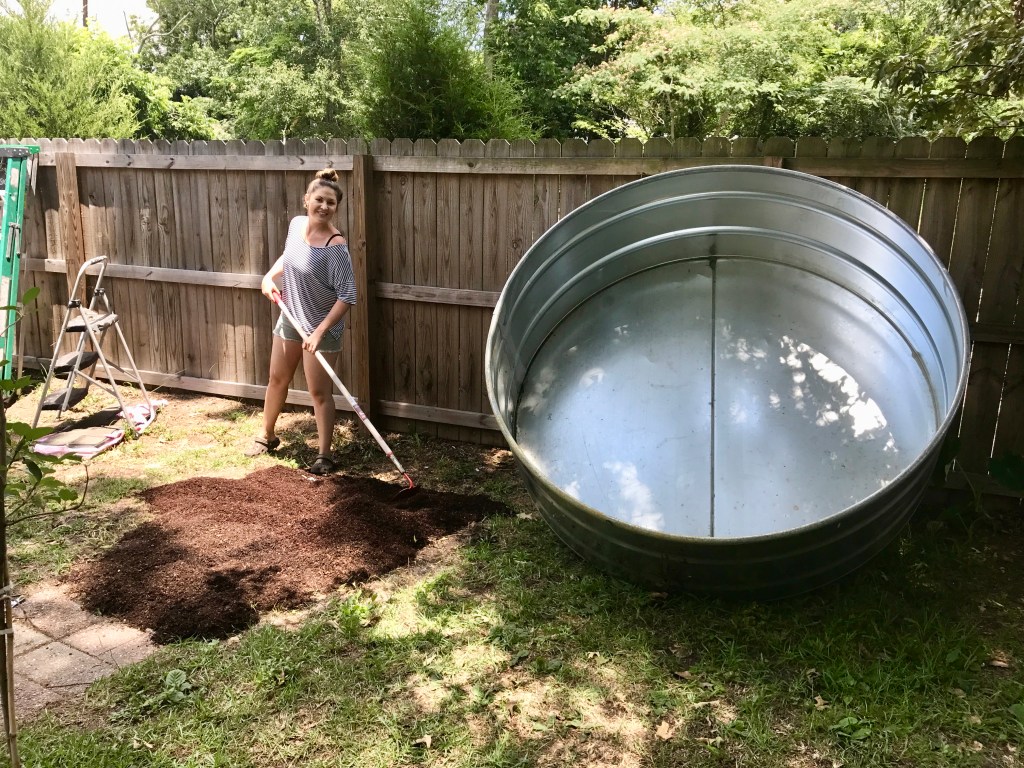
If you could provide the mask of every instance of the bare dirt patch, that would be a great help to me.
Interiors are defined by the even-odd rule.
[[[491,515],[508,513],[507,507],[487,498],[424,489],[408,498],[394,498],[401,487],[370,478],[336,476],[317,478],[295,469],[276,465],[239,479],[201,477],[151,488],[139,495],[149,503],[153,519],[131,530],[95,560],[79,565],[68,575],[72,592],[85,608],[151,631],[156,642],[164,643],[187,638],[216,639],[231,636],[258,622],[261,612],[301,607],[344,584],[366,581],[409,563],[426,544]]]

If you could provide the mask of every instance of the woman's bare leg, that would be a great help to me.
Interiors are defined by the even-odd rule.
[[[276,422],[286,403],[288,389],[303,353],[301,343],[297,341],[289,341],[275,335],[273,338],[268,385],[266,390],[263,420],[263,439],[270,440],[275,437]]]
[[[313,353],[303,352],[303,365],[309,393],[313,401],[314,415],[317,427],[318,439],[318,454],[330,456],[336,412],[333,396],[333,380]],[[330,365],[334,366],[338,353],[321,353]]]

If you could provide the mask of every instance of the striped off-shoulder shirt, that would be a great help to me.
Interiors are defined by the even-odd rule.
[[[296,216],[290,224],[284,249],[283,299],[286,305],[307,335],[318,327],[338,300],[350,305],[356,305],[356,290],[350,254],[346,244],[338,242],[340,238],[323,247],[310,246],[304,239],[308,216]],[[345,327],[344,316],[341,321],[326,331],[325,335],[335,340],[339,339]]]

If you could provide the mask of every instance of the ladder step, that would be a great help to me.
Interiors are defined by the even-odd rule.
[[[69,332],[85,332],[87,323],[94,331],[105,329],[117,322],[117,315],[113,313],[108,313],[102,314],[88,309],[82,308],[79,316],[69,321],[66,330]]]
[[[62,376],[69,374],[75,369],[76,362],[78,363],[77,370],[88,370],[99,360],[99,354],[95,351],[82,351],[80,362],[78,353],[74,352],[64,355],[53,362],[53,371],[55,375]]]
[[[66,387],[65,389],[49,394],[42,402],[41,408],[44,410],[61,410],[63,405],[63,401],[67,391]],[[85,398],[88,392],[88,387],[72,387],[71,394],[67,407],[72,407]]]

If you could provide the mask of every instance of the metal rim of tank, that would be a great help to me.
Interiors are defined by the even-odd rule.
[[[613,189],[577,208],[552,227],[526,253],[511,274],[496,304],[485,347],[485,373],[488,396],[499,427],[512,452],[532,481],[539,484],[548,495],[616,528],[631,529],[644,539],[675,544],[689,543],[710,549],[755,547],[761,542],[812,535],[819,529],[832,528],[856,517],[859,510],[891,495],[909,480],[917,478],[916,491],[923,465],[935,463],[942,442],[950,430],[967,385],[969,346],[966,315],[948,273],[927,244],[908,225],[872,199],[833,182],[794,171],[754,166],[725,165],[679,170],[644,178]],[[812,190],[827,191],[850,203],[828,213],[860,225],[862,216],[871,215],[880,229],[872,233],[882,240],[889,239],[889,251],[900,256],[924,283],[932,286],[948,320],[956,350],[955,386],[947,387],[945,406],[928,442],[888,485],[829,515],[795,527],[768,533],[717,538],[674,534],[636,526],[579,501],[551,482],[518,443],[509,417],[515,415],[515,407],[510,411],[498,390],[494,366],[502,320],[512,312],[540,271],[550,268],[573,242],[586,234],[586,225],[573,226],[609,201],[625,195],[641,199],[647,186],[734,174],[768,174],[797,180]],[[705,192],[699,190],[673,195],[671,200],[648,201],[648,205],[677,205],[686,197],[700,198]],[[811,194],[801,197],[775,196],[786,205],[814,207]],[[601,227],[614,226],[614,215],[603,219]],[[728,187],[717,189],[718,196],[731,194]],[[711,229],[722,230],[727,225],[709,225]],[[628,209],[617,214],[622,217],[631,215]],[[751,193],[742,189],[740,198]],[[937,276],[941,286],[932,284]],[[540,257],[541,266],[533,262]],[[509,292],[518,287],[519,293]]]

